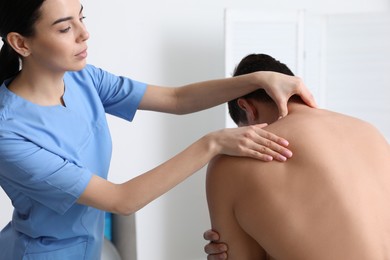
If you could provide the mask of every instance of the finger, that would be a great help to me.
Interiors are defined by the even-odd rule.
[[[226,260],[227,258],[227,254],[225,253],[221,254],[213,255],[209,255],[207,256],[207,260]]]
[[[287,148],[276,143],[268,139],[261,139],[258,143],[259,146],[255,149],[262,151],[265,154],[271,155],[272,157],[282,161],[285,161],[286,158],[291,158],[292,156],[292,152],[288,149]],[[282,158],[277,158],[277,157],[281,157]]]
[[[279,118],[277,119],[280,119],[288,115],[287,101],[284,102],[283,100],[283,103],[278,103],[277,105],[279,113]]]
[[[248,149],[252,149],[260,154],[253,154],[261,159],[263,158],[267,161],[270,161],[267,155],[279,161],[285,161],[292,156],[292,152],[284,146],[288,146],[288,141],[262,129],[256,129],[257,136],[254,136],[252,140],[253,142],[252,146],[248,146]],[[281,143],[282,145],[278,144]]]
[[[262,161],[267,162],[273,161],[274,158],[270,155],[257,151],[259,150],[251,149],[243,149],[242,154],[242,156],[257,159]]]
[[[227,248],[228,249],[226,244],[218,243],[208,243],[204,248],[205,253],[209,255],[223,254],[223,253],[227,252]]]
[[[303,88],[300,95],[301,99],[308,105],[311,107],[315,108],[318,107],[318,106],[314,98],[314,97],[310,91],[304,86],[301,88]]]
[[[276,152],[265,146],[256,144],[257,145],[254,149],[264,156],[265,158],[268,156],[279,161],[283,162],[285,161],[292,156],[292,153],[290,152],[286,152],[289,150],[283,149],[287,151],[280,152]],[[285,154],[287,155],[284,155]]]
[[[315,108],[318,107],[313,95],[312,94],[300,78],[296,78],[299,79],[298,86],[298,90],[296,94],[299,95],[304,102],[311,107]]]
[[[274,101],[277,106],[279,113],[280,118],[285,116],[288,114],[287,103],[288,99],[290,98],[291,94],[288,95],[290,96],[285,96],[288,94],[284,93],[280,93],[276,94],[272,93],[269,93],[269,95]]]
[[[204,232],[203,236],[205,240],[211,241],[215,241],[219,240],[219,236],[218,233],[210,229],[205,232]]]
[[[254,144],[254,147],[252,148],[243,149],[243,152],[244,156],[249,157],[267,162],[272,161],[275,159],[279,161],[283,162],[287,160],[287,157],[277,153],[264,146],[260,145]]]
[[[266,124],[257,124],[252,126],[255,128],[255,132],[261,137],[269,140],[275,143],[283,146],[286,147],[290,144],[289,143],[287,140],[276,135],[261,128],[265,127],[262,125],[268,125]]]
[[[257,124],[254,126],[261,128],[263,128],[269,125],[266,123],[262,123],[261,124]]]

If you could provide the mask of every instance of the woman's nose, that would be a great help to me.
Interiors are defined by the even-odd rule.
[[[86,28],[85,24],[81,22],[79,29],[79,34],[77,38],[78,43],[80,40],[80,42],[85,41],[89,39],[89,33]]]

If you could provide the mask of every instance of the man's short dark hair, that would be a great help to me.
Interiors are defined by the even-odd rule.
[[[247,74],[258,71],[272,71],[294,76],[293,72],[284,64],[270,56],[265,54],[250,54],[241,60],[241,61],[235,69],[233,76],[237,76]],[[229,113],[231,117],[236,124],[242,123],[246,124],[248,123],[245,112],[239,107],[237,102],[238,98],[237,98],[228,102]],[[264,102],[273,102],[264,89],[259,89],[246,95],[240,98],[252,98]]]

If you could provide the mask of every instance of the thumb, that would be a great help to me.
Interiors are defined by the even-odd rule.
[[[256,124],[256,126],[260,127],[258,128],[263,128],[269,125],[266,123],[259,123],[261,124]]]
[[[278,103],[277,105],[279,113],[279,119],[280,119],[288,115],[288,113],[287,102],[281,102],[283,103]]]
[[[305,103],[311,107],[315,108],[319,107],[318,106],[315,100],[313,95],[306,89],[307,90],[303,92],[300,96]]]

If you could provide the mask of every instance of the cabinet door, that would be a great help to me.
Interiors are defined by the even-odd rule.
[[[326,58],[326,88],[324,92],[326,99],[326,108],[358,117],[374,124],[386,137],[389,142],[390,138],[390,14],[362,14],[332,15],[328,17],[326,33],[327,37]]]

